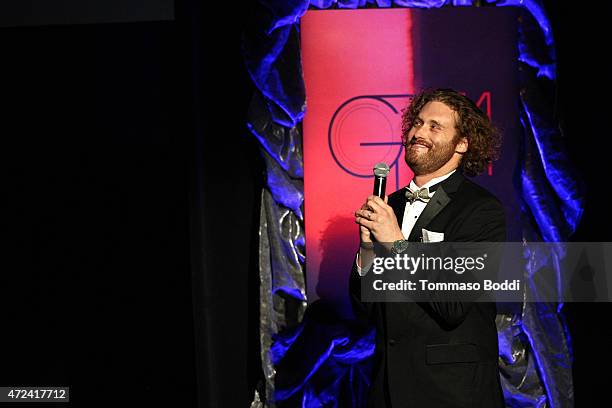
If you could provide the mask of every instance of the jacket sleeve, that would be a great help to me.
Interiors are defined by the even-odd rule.
[[[506,239],[506,227],[505,216],[502,205],[495,198],[490,198],[475,206],[474,208],[457,227],[455,231],[449,237],[450,242],[504,242]],[[465,299],[458,300],[455,298],[451,300],[446,299],[443,294],[432,293],[429,301],[422,305],[427,309],[429,309],[442,324],[448,327],[452,328],[457,326],[463,322],[473,305],[473,301],[470,301],[470,295],[467,295]]]
[[[349,294],[353,313],[360,324],[365,325],[371,325],[373,321],[373,318],[375,303],[371,302],[363,302],[361,299],[361,291],[362,279],[367,279],[372,275],[368,273],[364,276],[360,276],[357,269],[357,264],[355,258],[349,278]]]

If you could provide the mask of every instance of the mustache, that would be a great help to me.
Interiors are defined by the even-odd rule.
[[[409,140],[406,144],[406,148],[407,147],[417,144],[421,144],[429,148],[433,147],[432,146],[432,144],[423,139],[414,137],[413,138]]]

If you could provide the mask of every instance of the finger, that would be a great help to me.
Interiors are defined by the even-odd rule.
[[[370,217],[368,215],[372,212],[368,209],[361,209],[356,211],[355,210],[354,216],[357,217],[363,217],[367,219]]]
[[[371,232],[374,225],[374,223],[362,217],[356,217],[356,218],[355,222],[361,226],[368,228]]]
[[[386,203],[386,201],[376,196],[370,196],[371,200],[369,199],[368,204],[369,202],[370,207],[372,207],[375,212],[379,214],[385,214],[385,213],[389,215],[393,213],[393,209]],[[387,196],[385,196],[385,199],[387,199]]]
[[[386,201],[375,195],[372,195],[368,197],[368,202],[375,202],[382,206],[386,204]]]
[[[378,218],[376,214],[373,212],[369,210],[361,210],[357,212],[356,212],[355,216],[364,218],[370,221],[376,222],[377,218]]]
[[[368,204],[372,211],[376,213],[383,213],[386,211],[385,208],[386,204],[379,197],[373,196],[376,197],[370,200],[368,200]]]
[[[368,209],[368,202],[367,204],[368,199],[366,199],[364,203],[363,201],[363,203],[359,209],[364,210],[364,209]]]
[[[388,197],[389,196],[385,195],[384,200],[385,204],[388,204]]]
[[[355,211],[354,215],[357,216],[358,212],[358,211],[363,210],[371,210],[371,209],[368,204],[367,200],[366,200],[359,209]]]

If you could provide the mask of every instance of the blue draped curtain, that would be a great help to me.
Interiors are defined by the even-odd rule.
[[[261,0],[243,39],[243,55],[256,90],[252,101],[247,126],[258,141],[266,164],[267,180],[261,196],[259,259],[261,291],[260,330],[263,368],[267,383],[265,395],[257,394],[252,406],[359,407],[364,405],[369,384],[370,362],[374,349],[374,332],[335,317],[333,308],[320,301],[307,308],[304,269],[303,167],[301,122],[305,112],[305,90],[300,62],[299,21],[308,9],[386,7],[436,8],[446,6],[514,6],[520,8],[519,49],[521,121],[524,128],[520,161],[520,186],[516,193],[521,198],[524,243],[531,257],[526,274],[531,277],[541,268],[556,268],[556,259],[541,260],[529,246],[530,242],[542,241],[563,242],[575,231],[583,210],[583,190],[569,163],[563,147],[563,136],[554,117],[555,50],[551,27],[541,2],[534,0],[477,1],[463,0],[412,1],[368,0]],[[497,323],[500,348],[500,371],[507,407],[573,407],[571,343],[562,312],[562,303],[537,302],[538,292],[525,293],[530,302],[525,302],[519,314],[498,316]],[[565,277],[558,273],[559,283]]]

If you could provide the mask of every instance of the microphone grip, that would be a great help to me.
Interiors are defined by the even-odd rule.
[[[382,199],[384,199],[386,186],[386,177],[376,176],[374,178],[374,187],[373,194],[381,198]]]

